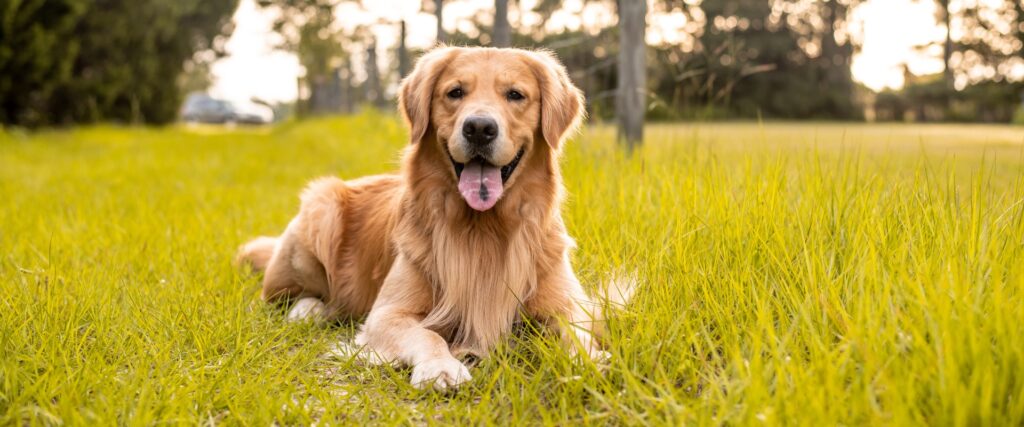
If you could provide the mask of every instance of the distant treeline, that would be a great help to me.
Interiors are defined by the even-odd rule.
[[[1014,115],[1024,117],[1020,107],[1024,83],[1007,80],[1024,61],[1024,0],[965,2],[951,10],[949,0],[935,0],[939,27],[960,27],[934,46],[921,46],[922,52],[940,52],[945,68],[939,76],[908,76],[905,89],[876,93],[854,82],[850,68],[859,37],[849,17],[864,0],[657,0],[646,13],[650,32],[656,20],[685,23],[678,33],[646,48],[646,118],[656,120],[751,118],[949,121],[1010,121]],[[31,126],[102,121],[165,123],[175,118],[183,92],[208,86],[208,65],[217,58],[231,29],[230,17],[239,0],[16,0],[0,9],[0,122]],[[344,27],[338,7],[362,7],[358,0],[255,0],[279,17],[273,28],[282,35],[280,48],[295,52],[305,70],[297,110],[301,113],[347,113],[366,103],[387,109],[397,83],[418,54],[405,46],[404,23],[378,20],[369,25],[402,28],[401,44],[390,51],[377,44],[369,27]],[[459,32],[438,34],[438,41],[461,45],[541,47],[554,50],[567,65],[576,83],[586,92],[591,117],[609,119],[615,112],[620,37],[614,14],[625,0],[587,0],[582,3],[587,10],[597,7],[610,19],[583,20],[584,12],[555,0],[540,0],[528,11],[515,0],[495,0],[495,6],[459,23]],[[546,25],[553,15],[574,16],[584,22],[573,30]],[[444,0],[413,0],[425,13],[443,14]],[[519,16],[535,12],[541,22],[508,21],[510,8]]]
[[[863,103],[851,76],[850,66],[856,46],[842,33],[852,4],[848,1],[705,0],[701,2],[655,1],[648,13],[648,25],[657,17],[669,16],[686,24],[679,32],[683,40],[647,46],[647,119],[664,120],[701,118],[772,117],[799,119],[863,119]],[[439,41],[457,45],[502,46],[501,40],[510,39],[512,46],[552,49],[567,66],[576,84],[585,91],[591,117],[610,120],[615,111],[621,26],[615,24],[614,14],[622,7],[612,0],[592,0],[583,2],[585,8],[598,7],[613,18],[602,29],[587,21],[576,29],[548,29],[548,19],[557,14],[574,14],[582,20],[582,10],[569,11],[563,1],[540,0],[529,12],[512,0],[496,0],[494,10],[485,10],[460,23],[458,32],[438,35]],[[370,52],[376,54],[375,42],[370,31],[362,27],[346,33],[335,29],[337,17],[329,11],[340,3],[356,3],[333,0],[260,0],[261,5],[283,11],[276,25],[284,39],[282,47],[296,51],[307,72],[304,83],[307,89],[302,110],[313,113],[334,111],[336,105],[347,111],[365,101],[380,105],[380,92],[400,79],[402,66],[380,70]],[[534,12],[541,20],[528,26],[521,24],[496,29],[492,23],[508,21],[494,15],[518,7],[519,13]],[[441,15],[444,2],[424,1],[421,9]],[[408,50],[401,46],[391,53],[397,64],[408,63]],[[365,71],[366,80],[356,82],[357,69]]]
[[[699,1],[657,0],[648,12],[648,24],[667,18],[685,23],[676,38],[647,46],[647,118],[657,120],[743,118],[826,119],[855,120],[981,121],[1008,122],[1021,105],[1022,83],[1008,80],[1014,67],[1024,67],[1024,2],[1017,0],[966,2],[951,10],[949,0],[934,0],[939,28],[960,27],[933,45],[918,46],[921,52],[940,52],[945,71],[935,76],[908,76],[906,88],[879,94],[853,81],[850,67],[861,35],[850,17],[863,0],[705,0]],[[378,70],[375,58],[379,53],[371,32],[362,27],[346,33],[334,29],[336,16],[328,12],[340,3],[359,3],[345,0],[259,0],[262,5],[285,11],[278,23],[287,48],[297,51],[306,69],[307,102],[304,111],[349,110],[363,102],[380,105],[383,88],[400,80],[402,66]],[[514,1],[496,0],[494,10],[483,10],[458,26],[459,32],[439,35],[438,40],[459,45],[503,45],[495,41],[510,39],[513,46],[540,47],[556,51],[586,94],[591,117],[608,120],[615,114],[619,29],[612,18],[601,29],[586,21],[575,30],[549,28],[548,21],[553,15],[583,17],[586,13],[555,0],[541,0],[528,11]],[[519,7],[518,15],[534,11],[541,21],[526,25],[514,22],[509,36],[507,26],[494,27],[492,23],[508,21],[494,15]],[[614,15],[624,0],[587,0],[583,9],[602,8],[602,13]],[[444,2],[422,1],[422,10],[441,15]],[[400,46],[390,54],[397,63],[409,63],[407,48]],[[369,77],[357,83],[354,78],[359,68]],[[323,96],[326,91],[339,96]]]
[[[0,122],[34,127],[38,126],[109,121],[132,123],[167,123],[176,118],[182,97],[182,90],[191,84],[185,77],[199,75],[201,80],[207,73],[186,73],[186,69],[204,69],[216,56],[223,37],[231,32],[230,20],[239,0],[6,0],[0,7]]]

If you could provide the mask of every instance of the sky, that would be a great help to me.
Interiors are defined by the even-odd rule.
[[[943,64],[937,52],[920,52],[914,47],[944,39],[944,29],[935,23],[935,2],[907,0],[869,0],[854,11],[853,24],[862,28],[862,50],[853,58],[852,71],[854,78],[874,90],[902,87],[905,63],[917,75],[940,72]],[[235,30],[226,45],[227,56],[213,64],[214,84],[210,92],[215,96],[235,100],[245,100],[255,97],[273,102],[294,100],[297,93],[297,79],[303,72],[295,55],[274,49],[279,38],[271,29],[273,16],[256,5],[254,0],[242,0],[234,16]],[[362,24],[371,24],[379,19],[394,22],[403,18],[407,19],[408,45],[419,48],[431,46],[436,36],[436,20],[432,14],[420,12],[420,0],[374,0],[362,2],[365,12],[350,4],[336,12],[342,25],[352,27]],[[478,11],[493,8],[493,0],[449,0],[445,2],[444,26],[450,30],[468,24],[468,18]],[[648,42],[653,43],[664,40],[677,42],[686,37],[677,30],[683,19],[681,15],[649,19]],[[565,7],[581,11],[584,20],[602,25],[614,25],[615,17],[596,7],[584,6],[581,0],[566,0]],[[380,49],[389,48],[397,43],[398,35],[393,26],[379,25],[372,27]],[[549,24],[579,28],[582,23],[577,14],[566,13],[549,19]],[[519,16],[516,8],[510,8],[510,22],[528,22],[537,17],[526,14]],[[522,9],[527,9],[537,0],[519,0]]]

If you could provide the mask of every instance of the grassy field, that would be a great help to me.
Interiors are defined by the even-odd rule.
[[[366,116],[283,125],[272,129],[131,129],[104,127],[33,134],[0,134],[0,424],[83,425],[385,423],[604,424],[1021,425],[1024,415],[1024,127],[809,124],[650,125],[646,147],[630,159],[614,150],[613,129],[594,126],[570,143],[563,161],[569,199],[565,217],[580,246],[573,259],[582,279],[592,286],[620,267],[637,271],[643,283],[631,305],[611,321],[611,364],[605,373],[572,362],[552,336],[523,328],[473,370],[474,382],[452,394],[416,391],[408,383],[409,371],[325,356],[336,343],[351,338],[355,324],[326,327],[285,323],[281,312],[258,302],[259,279],[237,272],[230,263],[236,247],[250,236],[279,233],[297,209],[297,193],[310,178],[330,174],[347,178],[394,169],[406,132],[390,116]]]

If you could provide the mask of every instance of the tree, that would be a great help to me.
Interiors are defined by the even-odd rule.
[[[36,0],[10,4],[0,9],[0,122],[27,125],[44,124],[50,120],[48,116],[49,105],[53,92],[72,78],[74,63],[79,51],[79,41],[74,36],[76,28],[88,8],[89,0]]]
[[[961,9],[960,18],[963,27],[969,29],[954,43],[956,52],[960,54],[958,69],[962,71],[981,68],[989,71],[993,80],[1002,80],[1003,76],[1011,75],[1013,68],[1024,64],[1024,2],[1017,0],[1004,0],[1000,2],[978,2],[965,4]]]
[[[700,3],[700,28],[693,31],[696,38],[692,50],[672,50],[667,53],[679,59],[670,61],[681,65],[672,78],[659,78],[656,82],[656,93],[670,92],[674,86],[681,92],[682,108],[694,111],[698,117],[776,117],[793,119],[814,118],[859,118],[860,112],[853,100],[854,86],[849,66],[854,50],[850,37],[845,37],[840,44],[839,31],[844,27],[851,1],[838,0],[817,2],[745,0],[705,0]],[[690,10],[689,15],[695,18],[699,15]]]
[[[919,120],[990,121],[1009,121],[1020,101],[1020,83],[1007,81],[1013,74],[1013,69],[1024,64],[1024,26],[1024,4],[1018,0],[1005,0],[962,2],[954,10],[948,0],[936,0],[936,21],[944,26],[946,31],[942,41],[930,45],[941,45],[943,71],[941,75],[909,77],[904,89],[898,93],[906,98],[906,104],[914,106],[915,118]],[[963,30],[955,39],[950,29],[955,25]]]
[[[176,84],[188,60],[197,64],[215,59],[226,37],[231,31],[230,19],[238,0],[165,0],[161,1],[109,0],[81,1],[59,0],[31,0],[12,3],[1,11],[4,15],[2,29],[4,36],[0,41],[0,86],[3,108],[0,117],[4,122],[31,126],[93,122],[102,120],[160,124],[175,120],[182,98],[181,88]]]
[[[927,94],[927,98],[938,98],[937,104],[942,105],[942,110],[949,110],[955,88],[955,78],[952,60],[954,49],[954,43],[952,37],[952,16],[949,0],[934,0],[937,7],[935,16],[937,23],[942,24],[944,29],[944,39],[941,45],[943,67],[941,85],[928,84],[910,90],[920,94]],[[918,113],[918,119],[924,119],[925,104],[917,101]],[[906,85],[912,85],[909,81]]]
[[[301,82],[309,89],[308,103],[300,108],[300,113],[313,115],[331,113],[350,112],[354,102],[350,98],[354,95],[351,80],[349,49],[355,49],[350,45],[351,38],[337,29],[335,7],[347,0],[257,0],[260,7],[276,9],[278,16],[274,23],[274,30],[283,38],[278,48],[296,53],[306,73]]]
[[[855,49],[847,23],[849,11],[858,5],[860,0],[824,0],[820,4],[820,9],[814,13],[823,18],[823,27],[820,33],[820,40],[821,51],[817,62],[822,73],[820,80],[823,108],[836,118],[860,118],[861,115],[852,101],[855,87],[851,69],[853,56]],[[839,43],[839,32],[842,27],[846,27],[847,34],[843,43]]]
[[[620,41],[618,58],[618,80],[616,100],[616,113],[618,124],[618,138],[630,150],[643,142],[643,121],[646,110],[646,44],[645,39],[647,6],[646,1],[618,0],[619,29]]]

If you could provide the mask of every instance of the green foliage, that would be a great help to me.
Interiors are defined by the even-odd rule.
[[[258,5],[264,8],[269,8],[279,12],[273,28],[282,36],[280,48],[295,52],[307,73],[307,79],[316,80],[325,78],[339,67],[347,55],[345,48],[348,43],[347,36],[338,30],[333,9],[346,0],[257,0]]]
[[[1024,105],[1022,105],[1016,109],[1012,123],[1016,125],[1020,125],[1024,126]]]
[[[703,103],[725,109],[740,117],[821,118],[851,119],[860,117],[859,108],[854,104],[852,77],[849,70],[853,49],[849,43],[838,45],[833,27],[846,18],[846,9],[833,0],[803,11],[760,0],[707,0],[699,4],[705,18],[702,33],[698,36],[699,48],[689,55],[680,51],[678,55],[686,61],[685,79],[678,83],[673,80],[662,80],[663,91],[683,83],[677,90],[690,97],[689,104],[696,105]],[[811,22],[816,19],[826,19],[825,30],[816,30]],[[820,52],[813,53],[805,47],[810,42],[820,47]],[[831,16],[834,22],[827,20]]]
[[[1024,96],[1024,82],[1015,82],[987,80],[973,83],[962,90],[955,90],[948,87],[939,74],[917,78],[900,91],[888,91],[878,94],[875,103],[876,116],[880,120],[901,120],[911,117],[918,122],[937,121],[1010,123]]]
[[[54,91],[72,77],[75,59],[78,55],[80,42],[75,35],[76,28],[89,5],[90,0],[11,0],[0,5],[0,123],[19,123],[30,124],[47,122],[46,114]]]
[[[4,13],[3,36],[0,41],[0,95],[4,101],[0,116],[2,122],[31,126],[108,121],[143,123],[167,123],[176,117],[182,94],[177,84],[186,62],[192,60],[197,52],[215,50],[217,37],[230,33],[230,18],[237,5],[237,0],[113,0],[73,1],[17,0],[7,4],[0,13]]]
[[[359,25],[350,34],[341,29],[336,17],[336,7],[354,0],[258,0],[257,5],[272,11],[276,16],[273,27],[282,38],[278,48],[295,53],[305,72],[302,81],[309,93],[307,99],[298,100],[297,111],[302,117],[326,113],[333,114],[352,111],[360,101],[366,101],[365,97],[356,96],[358,91],[365,95],[371,92],[377,93],[376,88],[357,88],[352,81],[354,65],[351,60],[351,53],[374,43],[367,27]]]
[[[393,424],[508,425],[1021,425],[1024,421],[1024,245],[1024,160],[1019,149],[1024,130],[1003,126],[776,124],[650,125],[645,145],[628,158],[615,149],[615,129],[594,126],[566,145],[563,167],[568,193],[565,222],[580,246],[572,257],[588,290],[619,269],[638,272],[643,284],[630,307],[609,319],[611,362],[605,372],[572,362],[555,337],[524,328],[472,371],[475,380],[451,395],[412,390],[407,369],[364,366],[350,359],[324,356],[338,342],[351,339],[355,324],[325,327],[285,323],[281,312],[258,301],[259,281],[230,265],[237,245],[256,235],[279,233],[296,212],[298,192],[309,179],[330,174],[348,178],[393,170],[406,137],[397,119],[365,115],[337,120],[315,120],[259,130],[90,128],[30,135],[0,134],[0,272],[0,425],[153,425],[158,424],[331,425]]]

